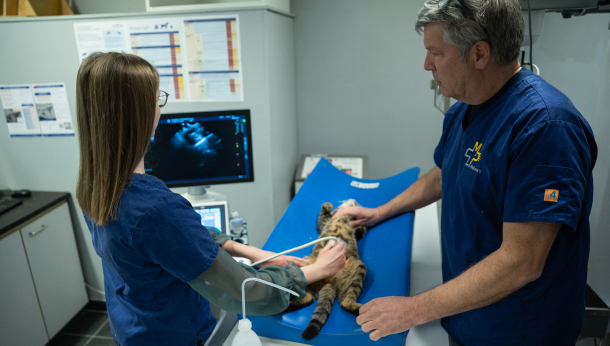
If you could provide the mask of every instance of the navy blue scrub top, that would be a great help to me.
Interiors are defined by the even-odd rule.
[[[152,176],[133,174],[121,197],[117,213],[117,219],[104,226],[96,225],[85,215],[96,253],[102,258],[106,300],[113,338],[122,346],[141,345],[197,345],[197,337],[206,341],[216,325],[216,319],[209,309],[209,303],[186,283],[195,279],[212,265],[220,249],[201,222],[201,218],[186,199],[168,189],[162,181]]]
[[[440,321],[448,333],[463,345],[575,345],[584,315],[584,298],[589,250],[589,220],[593,191],[592,171],[597,157],[597,147],[590,126],[566,96],[538,76],[522,68],[489,102],[470,110],[470,122],[464,119],[470,105],[459,102],[448,111],[444,120],[442,136],[434,154],[435,163],[442,169],[442,261],[443,281],[448,282],[501,247],[503,222],[517,223],[533,221],[563,223],[562,227],[550,251],[541,277],[494,304],[445,318]]]

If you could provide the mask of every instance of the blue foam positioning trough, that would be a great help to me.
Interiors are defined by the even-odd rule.
[[[389,178],[378,180],[356,179],[344,173],[333,166],[323,158],[306,180],[277,225],[263,248],[268,251],[279,252],[302,245],[318,238],[316,227],[317,217],[324,202],[331,202],[336,209],[345,199],[354,198],[363,207],[375,207],[384,204],[406,189],[418,178],[419,168],[413,168]],[[384,222],[370,229],[358,243],[360,256],[367,267],[367,271],[363,289],[358,301],[363,304],[375,298],[389,296],[409,296],[409,290],[411,253],[414,213],[407,213]],[[357,323],[355,316],[343,310],[335,299],[330,316],[319,335],[309,341],[302,339],[301,335],[311,319],[317,300],[314,304],[299,310],[271,316],[247,316],[252,322],[254,331],[260,336],[318,346],[361,345],[405,345],[407,332],[388,336],[376,342],[371,341],[368,333],[364,333]],[[300,257],[305,257],[311,253],[313,246],[289,254]],[[373,188],[377,182],[379,187]]]

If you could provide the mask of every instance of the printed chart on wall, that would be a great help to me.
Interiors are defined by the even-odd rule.
[[[160,78],[160,89],[169,93],[169,102],[240,102],[244,100],[238,15],[227,16],[181,17],[133,20],[128,21],[75,23],[74,26],[80,62],[93,52],[125,52],[137,55],[149,61],[158,71]]]
[[[66,136],[74,136],[74,129],[66,91],[64,83],[52,83],[48,84],[24,85],[6,85],[0,86],[0,96],[10,136],[15,137]]]

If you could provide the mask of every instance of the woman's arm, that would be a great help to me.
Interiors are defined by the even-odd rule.
[[[255,277],[281,286],[292,290],[298,293],[299,297],[294,299],[302,299],[305,295],[305,285],[332,276],[342,268],[346,261],[342,242],[333,249],[330,244],[319,253],[317,262],[300,270],[294,263],[290,263],[283,268],[271,266],[258,270],[238,263],[221,247],[212,266],[197,278],[188,284],[213,304],[224,310],[234,312],[241,312],[241,284],[246,279]],[[288,306],[290,298],[288,293],[263,284],[252,281],[246,284],[245,289],[246,312],[250,315],[271,315],[284,311]]]

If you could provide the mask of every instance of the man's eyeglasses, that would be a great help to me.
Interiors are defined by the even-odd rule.
[[[169,94],[164,91],[160,91],[160,95],[158,98],[158,104],[160,108],[164,107],[166,105]]]

